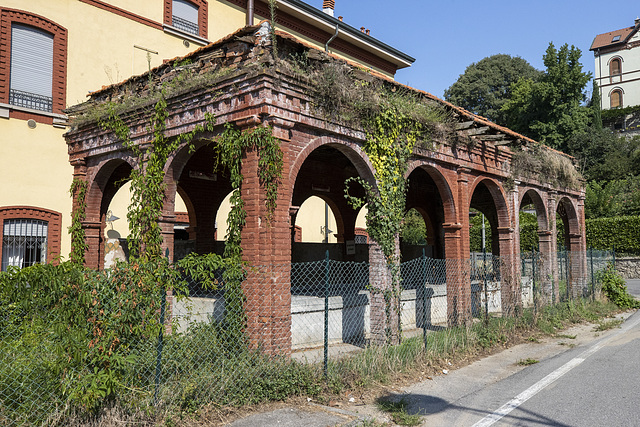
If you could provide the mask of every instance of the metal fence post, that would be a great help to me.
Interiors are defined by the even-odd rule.
[[[166,298],[166,290],[163,283],[161,290],[161,299],[160,322],[160,328],[158,336],[158,341],[156,351],[157,356],[156,359],[155,380],[154,399],[154,406],[157,406],[158,402],[158,397],[160,380],[162,368],[161,363],[163,347],[164,324],[165,322]],[[167,247],[166,252],[166,256],[168,260],[169,254],[169,250]]]
[[[426,255],[424,247],[422,250],[422,255],[423,281],[422,291],[423,295],[423,339],[424,349],[427,350],[427,289],[428,279],[427,274],[428,276],[426,261]]]
[[[489,314],[488,295],[488,291],[487,286],[488,288],[487,277],[486,252],[486,248],[487,247],[483,246],[483,276],[484,286],[485,308],[485,326],[488,326],[489,320]]]
[[[612,248],[613,264],[613,269],[615,272],[616,268],[616,255],[615,246],[614,244]]]
[[[329,255],[329,250],[326,250],[325,259],[325,278],[324,301],[324,352],[323,356],[324,360],[323,366],[323,370],[325,378],[328,376],[328,346],[329,324],[329,275],[330,271],[329,262],[330,262]]]
[[[590,258],[591,278],[591,287],[592,301],[595,301],[595,279],[594,275],[593,254],[593,248],[590,248]]]

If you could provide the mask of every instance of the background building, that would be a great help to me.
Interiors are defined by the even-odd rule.
[[[595,60],[595,80],[600,89],[601,101],[601,109],[607,109],[640,105],[640,18],[636,18],[633,26],[597,35],[592,44],[590,50],[594,52]]]

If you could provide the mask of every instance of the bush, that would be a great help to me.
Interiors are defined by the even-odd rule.
[[[602,290],[605,296],[619,307],[623,309],[636,308],[640,308],[640,301],[636,300],[628,293],[625,281],[620,274],[617,273],[610,263],[606,268],[598,272],[598,278],[602,283]]]
[[[620,217],[591,219],[586,221],[586,229],[587,245],[595,249],[606,250],[611,250],[615,248],[616,252],[640,254],[640,240],[638,237],[640,234],[640,216],[618,216]]]

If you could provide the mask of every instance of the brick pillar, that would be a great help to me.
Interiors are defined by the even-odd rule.
[[[87,249],[85,257],[85,266],[91,269],[98,270],[104,265],[104,253],[102,233],[103,233],[103,225],[101,222],[91,221],[83,221],[82,224],[85,234],[85,240],[87,244]]]
[[[554,265],[557,265],[557,252],[554,245],[554,240],[552,231],[546,230],[539,230],[538,233],[540,253],[539,274],[541,283],[542,301],[543,305],[548,305],[558,300],[559,293],[558,290],[557,273],[554,277]]]
[[[445,252],[446,256],[444,273],[446,282],[447,294],[447,317],[449,326],[454,326],[465,323],[467,318],[471,319],[470,292],[470,273],[468,268],[468,259],[461,254],[462,236],[462,229],[464,226],[460,224],[443,224],[445,235]]]
[[[471,303],[471,292],[469,262],[470,241],[469,232],[469,205],[470,197],[468,184],[469,180],[470,168],[457,168],[457,192],[452,189],[457,196],[457,211],[458,223],[449,223],[443,224],[445,235],[446,274],[447,294],[447,316],[449,326],[466,324],[472,320]]]
[[[518,264],[515,261],[515,249],[514,244],[515,240],[514,235],[514,229],[510,227],[497,227],[497,231],[499,244],[500,256],[501,261],[499,266],[494,265],[493,268],[500,268],[501,292],[501,296],[502,316],[509,316],[513,315],[521,299],[519,295],[519,287],[516,281],[518,277],[516,273]]]
[[[547,196],[547,208],[548,230],[550,234],[548,246],[548,255],[546,255],[549,261],[549,267],[551,271],[551,278],[553,286],[553,292],[552,299],[557,302],[560,300],[559,285],[559,271],[557,245],[557,226],[556,222],[557,218],[557,201],[556,203],[557,192],[553,191],[550,191]],[[540,241],[542,251],[542,241]]]
[[[284,178],[281,182],[278,191],[277,207],[270,223],[267,218],[266,199],[257,174],[259,157],[255,150],[248,150],[243,156],[241,171],[244,177],[241,193],[247,214],[246,223],[242,233],[243,260],[253,267],[243,283],[243,289],[246,298],[245,309],[247,316],[247,324],[246,333],[253,347],[262,349],[265,353],[289,355],[291,351],[291,292],[290,288],[291,236],[289,220],[288,199],[290,185]],[[288,170],[287,144],[284,140],[281,144],[284,156],[284,171]],[[281,137],[282,133],[274,130],[274,135]]]
[[[387,344],[398,344],[401,338],[399,325],[400,319],[400,302],[399,295],[395,295],[393,287],[392,273],[387,263],[385,255],[377,243],[373,242],[369,247],[369,281],[371,289],[370,294],[370,313],[371,343],[380,345]],[[399,240],[396,236],[396,255],[399,260]],[[390,297],[387,302],[385,298],[385,293],[390,293]]]

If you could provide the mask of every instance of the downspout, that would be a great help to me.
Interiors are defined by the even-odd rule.
[[[602,111],[603,107],[603,98],[602,93],[603,95],[601,81],[602,83],[602,75],[601,58],[600,49],[598,48],[597,50],[599,66],[599,70],[600,82],[598,82],[598,84],[600,95],[600,104],[601,102],[600,108]]]
[[[335,33],[325,44],[325,52],[327,52],[328,54],[329,44],[338,36],[339,30],[339,23],[337,23],[336,26]]]
[[[247,3],[246,26],[251,26],[253,25],[254,17],[254,0],[248,0]]]

